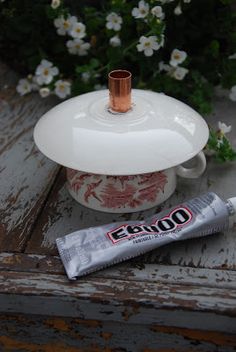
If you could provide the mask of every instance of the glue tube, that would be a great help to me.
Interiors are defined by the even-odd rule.
[[[218,232],[228,230],[236,220],[236,197],[228,199],[226,202],[222,200],[214,193],[210,192],[183,203],[172,208],[161,212],[150,217],[143,221],[133,221],[113,223],[81,230],[72,233],[56,240],[59,253],[69,279],[74,280],[79,277],[145,253],[168,243],[193,238],[206,236]]]

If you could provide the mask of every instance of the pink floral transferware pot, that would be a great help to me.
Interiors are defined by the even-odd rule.
[[[39,149],[49,158],[66,167],[67,171],[67,188],[74,199],[83,205],[96,210],[119,213],[139,211],[153,207],[163,202],[175,191],[177,176],[193,178],[199,177],[205,169],[206,161],[202,150],[207,142],[209,134],[207,125],[203,118],[195,111],[185,104],[164,94],[134,89],[131,96],[131,75],[128,71],[118,70],[109,73],[109,90],[104,90],[88,93],[68,100],[58,105],[41,117],[34,129],[34,140]],[[197,162],[195,168],[185,169],[181,164],[195,157]]]
[[[96,210],[115,213],[124,213],[144,210],[158,205],[167,199],[174,191],[176,187],[176,174],[185,177],[193,178],[197,177],[204,171],[206,164],[204,155],[201,151],[197,157],[198,161],[196,166],[191,169],[187,169],[182,166],[161,171],[137,175],[117,176],[112,176],[86,173],[68,168],[66,169],[67,177],[67,187],[72,197],[81,204],[85,206]]]

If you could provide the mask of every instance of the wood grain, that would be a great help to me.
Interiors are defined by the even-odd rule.
[[[130,282],[134,281],[151,282],[155,282],[167,284],[172,284],[200,286],[225,289],[226,293],[228,289],[236,289],[236,271],[213,269],[204,269],[169,265],[147,264],[140,265],[139,258],[108,268],[86,276],[91,279],[95,278],[112,279],[114,280],[123,278]],[[8,271],[49,274],[58,274],[64,276],[65,272],[59,256],[53,256],[32,254],[18,253],[0,253],[0,271]]]
[[[131,214],[108,214],[91,210],[80,205],[69,196],[65,184],[66,180],[63,170],[52,191],[50,198],[46,204],[26,249],[27,253],[49,254],[58,255],[57,251],[55,247],[55,239],[74,231],[80,229],[116,221],[123,221],[140,219],[153,214],[160,209],[151,209],[147,211]],[[140,263],[156,263],[168,265],[176,265],[200,268],[214,268],[236,270],[236,242],[235,240],[236,230],[233,229],[223,234],[217,234],[203,238],[199,238],[183,242],[174,243],[156,250],[138,259]],[[176,191],[171,198],[166,201],[161,208],[167,208],[209,191],[217,192],[224,200],[233,195],[236,181],[236,163],[218,164],[209,158],[207,169],[201,178],[194,180],[180,178]]]
[[[1,182],[0,186],[1,202],[0,206],[1,210],[0,219],[0,251],[21,251],[24,247],[30,233],[54,179],[58,171],[58,166],[42,155],[37,149],[34,143],[32,134],[34,126],[40,116],[56,103],[55,99],[42,102],[42,98],[35,94],[28,96],[20,97],[15,90],[15,85],[8,85],[13,79],[14,74],[4,66],[0,66],[0,74],[7,70],[7,74],[2,74],[1,83],[3,87],[0,94],[0,103],[1,125],[0,140],[1,144],[0,151],[0,164]],[[3,77],[6,85],[4,85]]]
[[[57,315],[66,317],[76,317],[82,319],[95,319],[105,321],[114,321],[135,324],[158,324],[166,326],[172,326],[195,329],[200,329],[232,333],[236,333],[235,312],[236,289],[225,290],[220,288],[201,287],[193,285],[169,284],[154,282],[132,281],[132,286],[129,281],[88,277],[80,280],[76,283],[70,283],[63,275],[50,275],[34,273],[7,272],[0,272],[0,312],[9,313],[21,313],[47,315]]]
[[[30,240],[25,251],[27,253],[32,253],[54,255],[58,254],[57,250],[55,247],[55,239],[61,236],[79,229],[111,222],[129,220],[143,219],[144,216],[148,216],[154,214],[160,207],[146,211],[129,214],[112,214],[95,211],[85,207],[76,202],[69,194],[66,188],[66,181],[65,170],[62,169],[50,195],[50,199],[46,203],[43,211],[35,227]]]
[[[1,118],[0,151],[1,193],[0,241],[0,351],[82,351],[127,351],[160,352],[205,351],[232,352],[236,345],[236,313],[235,309],[236,295],[236,229],[209,237],[173,244],[127,262],[90,275],[72,283],[68,281],[55,246],[55,239],[75,230],[104,223],[141,219],[158,212],[160,208],[132,214],[107,214],[94,211],[81,206],[72,199],[66,190],[64,169],[58,173],[59,168],[40,153],[33,144],[32,131],[38,118],[58,101],[51,99],[44,100],[35,95],[20,97],[15,92],[16,75],[0,64],[0,110]],[[180,179],[175,194],[161,208],[166,208],[209,190],[217,192],[223,198],[232,197],[236,179],[236,164],[218,165],[209,158],[206,173],[198,180]],[[235,104],[219,98],[215,104],[215,111],[207,120],[216,125],[218,120],[232,125],[236,131]],[[231,138],[236,147],[236,135],[232,133]]]
[[[236,341],[235,335],[223,333],[172,327],[168,327],[160,325],[122,324],[108,321],[90,320],[86,320],[57,317],[41,317],[34,315],[25,316],[23,315],[0,315],[0,319],[3,323],[1,328],[0,343],[0,351],[4,351],[45,352],[101,352],[123,352],[127,351],[144,352],[207,352],[211,351],[224,352],[233,352]]]

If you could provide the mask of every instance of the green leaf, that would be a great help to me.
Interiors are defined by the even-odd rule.
[[[215,40],[212,40],[209,46],[209,48],[211,55],[215,58],[217,58],[219,56],[220,46],[219,41]]]

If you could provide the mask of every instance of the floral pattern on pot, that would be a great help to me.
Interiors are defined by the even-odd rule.
[[[167,175],[162,171],[130,176],[110,176],[87,173],[67,168],[67,173],[68,187],[79,196],[82,197],[84,203],[89,205],[89,202],[96,199],[100,204],[100,208],[115,209],[128,207],[131,208],[136,208],[147,202],[154,202],[157,200],[159,192],[163,192],[168,181]]]

